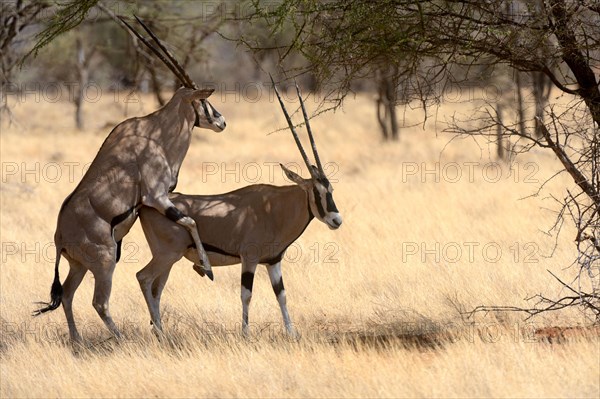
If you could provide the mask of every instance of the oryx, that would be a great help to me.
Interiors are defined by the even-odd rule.
[[[206,99],[214,90],[200,90],[155,35],[138,19],[158,47],[153,46],[127,25],[178,77],[183,85],[163,107],[147,116],[128,119],[115,127],[105,140],[89,168],[76,188],[65,200],[60,208],[55,236],[56,253],[55,274],[51,290],[51,302],[45,307],[36,311],[35,315],[56,309],[62,303],[68,324],[71,339],[78,342],[81,338],[74,323],[72,304],[74,294],[88,270],[92,272],[95,282],[93,306],[110,331],[116,336],[120,334],[109,312],[109,300],[114,269],[119,258],[121,241],[131,228],[137,218],[139,207],[144,206],[154,209],[183,228],[197,246],[199,256],[207,274],[212,277],[210,265],[199,239],[195,221],[175,207],[167,195],[175,188],[180,167],[190,145],[192,128],[198,127],[220,132],[226,127],[225,120]],[[70,269],[68,275],[62,286],[59,277],[59,262],[62,255],[69,261]]]
[[[319,158],[300,91],[296,86],[317,167],[312,165],[303,149],[296,131],[276,88],[273,83],[289,127],[311,176],[307,180],[281,165],[286,176],[297,185],[281,186],[255,184],[225,194],[211,195],[187,195],[176,193],[170,194],[170,199],[180,211],[190,216],[201,227],[200,236],[213,266],[223,266],[241,263],[242,333],[248,333],[248,311],[252,294],[254,274],[258,264],[266,264],[272,286],[280,306],[285,326],[290,335],[294,333],[286,305],[286,298],[281,269],[281,262],[286,250],[304,231],[314,217],[324,223],[331,229],[338,229],[343,222],[332,196],[333,189],[325,174]],[[203,275],[193,243],[185,229],[163,217],[154,209],[143,206],[140,210],[140,221],[153,257],[149,263],[136,274],[149,309],[154,331],[160,335],[162,331],[159,306],[162,292],[173,264],[184,256],[194,263],[194,270]]]

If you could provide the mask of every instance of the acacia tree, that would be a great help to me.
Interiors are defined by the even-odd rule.
[[[160,105],[164,104],[163,88],[171,89],[174,81],[171,73],[157,66],[156,57],[148,52],[124,26],[118,16],[131,17],[134,13],[143,19],[168,42],[175,51],[183,54],[183,66],[193,67],[208,58],[207,51],[203,49],[204,41],[225,22],[221,6],[216,4],[198,8],[196,3],[171,0],[150,3],[139,0],[124,0],[117,3],[100,0],[67,0],[57,3],[21,0],[1,2],[2,12],[0,31],[0,53],[3,75],[7,76],[5,65],[10,65],[11,69],[36,58],[36,62],[32,62],[38,77],[51,78],[64,82],[76,81],[77,85],[69,85],[70,90],[75,89],[69,97],[74,104],[76,125],[81,130],[83,126],[82,109],[85,101],[84,90],[94,74],[110,81],[109,89],[135,88],[139,87],[145,91],[148,81]],[[26,38],[19,34],[23,28],[34,23],[35,27]],[[49,11],[35,21],[30,18],[45,9]],[[51,50],[61,49],[57,52],[42,51],[47,47]],[[180,85],[175,79],[175,89]],[[20,46],[13,45],[20,40]]]
[[[528,123],[502,121],[489,104],[483,105],[469,121],[453,120],[447,130],[461,134],[483,136],[491,141],[510,140],[512,150],[527,151],[534,147],[544,148],[553,153],[573,180],[575,187],[565,187],[565,197],[560,200],[562,217],[569,216],[578,230],[576,242],[578,253],[575,263],[579,268],[581,278],[590,278],[593,289],[587,293],[580,287],[563,283],[573,294],[554,300],[540,295],[531,312],[551,310],[579,304],[600,321],[600,91],[596,74],[600,69],[600,6],[595,0],[526,0],[518,1],[496,0],[385,0],[374,2],[367,0],[346,1],[285,0],[278,6],[262,7],[260,0],[254,3],[256,12],[248,18],[250,23],[256,20],[266,20],[275,34],[283,25],[295,28],[294,39],[282,46],[290,49],[282,54],[298,52],[310,60],[305,69],[287,71],[290,78],[310,71],[327,89],[326,96],[339,105],[356,79],[375,77],[383,64],[394,65],[394,78],[402,92],[397,98],[419,100],[425,106],[439,100],[448,85],[459,85],[482,74],[505,70],[543,76],[570,101],[566,107],[556,102],[541,104]]]
[[[23,32],[29,27],[37,23],[37,17],[41,12],[49,7],[48,3],[44,1],[29,1],[17,0],[13,3],[7,2],[0,2],[0,74],[2,87],[0,89],[0,113],[7,113],[10,120],[12,116],[6,102],[5,90],[11,88],[9,87],[15,68],[23,56],[22,51]]]
[[[587,293],[580,287],[562,283],[574,294],[554,300],[541,296],[537,306],[528,310],[532,314],[579,304],[600,320],[600,135],[600,91],[596,74],[600,69],[600,5],[594,0],[384,0],[374,2],[367,0],[327,0],[286,0],[276,3],[252,0],[256,12],[246,18],[247,23],[261,22],[270,27],[272,36],[284,31],[289,41],[275,46],[287,76],[294,77],[305,74],[325,91],[325,98],[339,104],[352,89],[352,84],[362,78],[373,79],[380,70],[393,70],[389,79],[397,85],[395,99],[404,101],[419,100],[425,108],[439,101],[448,85],[456,85],[506,70],[544,77],[570,101],[567,107],[557,102],[540,103],[533,120],[510,123],[485,104],[469,121],[453,120],[447,130],[461,134],[483,136],[492,141],[510,141],[511,151],[526,151],[536,146],[551,151],[564,167],[563,171],[572,177],[575,186],[565,188],[565,196],[561,201],[561,217],[569,217],[577,229],[576,243],[578,255],[575,261],[581,276],[591,279],[593,289]],[[78,25],[98,0],[69,0],[62,6],[40,36],[33,53],[62,33]],[[255,52],[273,51],[274,47],[263,48],[260,43],[244,38],[243,42]],[[307,62],[286,63],[286,59],[302,55]]]

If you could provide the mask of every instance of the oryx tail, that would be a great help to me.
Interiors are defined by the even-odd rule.
[[[55,265],[55,273],[53,282],[51,288],[50,294],[51,298],[50,302],[38,302],[38,304],[47,305],[43,308],[41,308],[33,312],[33,316],[37,316],[49,311],[52,311],[56,309],[61,305],[63,293],[63,288],[60,281],[59,274],[59,265],[61,257],[61,253],[62,249],[57,246],[57,249]]]

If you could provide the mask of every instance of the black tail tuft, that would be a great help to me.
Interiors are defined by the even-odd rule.
[[[32,314],[33,316],[37,316],[49,311],[52,311],[56,309],[61,305],[63,292],[63,288],[60,282],[59,271],[60,251],[57,251],[57,256],[55,266],[55,274],[53,283],[51,287],[51,293],[50,291],[51,301],[49,302],[38,302],[38,304],[45,305],[45,307],[35,310]]]

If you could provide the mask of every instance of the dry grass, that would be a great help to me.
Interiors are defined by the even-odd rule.
[[[239,266],[216,269],[214,283],[197,276],[188,262],[176,264],[162,300],[167,339],[159,343],[150,332],[147,311],[134,274],[149,260],[149,253],[138,223],[124,242],[124,256],[115,273],[111,312],[126,334],[124,342],[113,342],[91,306],[93,279],[87,275],[74,301],[75,315],[88,347],[74,354],[67,342],[67,331],[62,310],[32,320],[33,301],[47,300],[53,273],[52,239],[59,207],[78,182],[84,165],[91,161],[111,126],[124,118],[123,97],[116,103],[108,94],[98,103],[86,105],[88,132],[75,132],[70,105],[31,100],[12,105],[19,125],[1,124],[2,185],[0,190],[2,258],[0,281],[2,336],[0,340],[0,397],[196,397],[284,397],[599,397],[599,333],[573,334],[559,344],[550,344],[533,333],[539,327],[586,325],[587,319],[574,309],[525,322],[519,314],[490,315],[466,321],[459,312],[483,304],[527,306],[524,298],[536,293],[561,294],[547,269],[569,280],[576,271],[563,268],[573,260],[572,232],[566,227],[551,258],[554,240],[542,232],[553,224],[555,204],[547,195],[561,196],[572,183],[565,175],[554,180],[540,196],[524,199],[559,168],[550,153],[536,151],[518,159],[512,173],[503,165],[501,178],[495,182],[496,166],[488,164],[494,149],[468,140],[452,140],[431,122],[425,131],[416,127],[403,130],[400,144],[380,144],[371,103],[367,97],[348,102],[343,111],[319,117],[313,122],[322,158],[333,164],[335,198],[344,218],[344,226],[334,233],[315,220],[299,240],[283,267],[291,316],[303,337],[296,343],[281,334],[280,315],[264,269],[258,269],[250,317],[254,334],[248,341],[240,338]],[[212,101],[228,119],[228,129],[220,135],[198,130],[180,174],[178,191],[190,193],[218,193],[253,182],[259,170],[259,181],[286,184],[275,162],[302,162],[290,136],[284,131],[267,135],[284,124],[277,104],[263,101],[254,104],[216,98]],[[129,105],[129,116],[145,114],[155,108],[148,98],[142,103]],[[440,109],[440,115],[465,108],[456,104]],[[418,122],[419,113],[407,113],[407,123]],[[63,260],[60,274],[65,277],[68,263]]]

